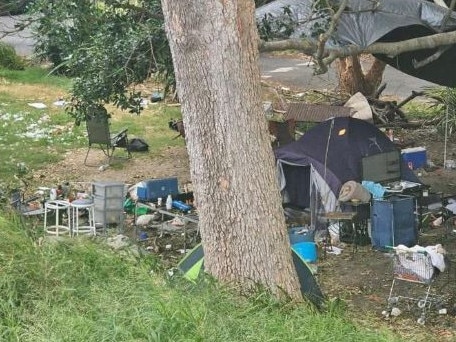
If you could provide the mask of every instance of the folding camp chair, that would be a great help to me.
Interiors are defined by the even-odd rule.
[[[89,147],[84,162],[87,166],[87,159],[93,144],[98,145],[103,152],[108,158],[108,165],[110,162],[116,147],[124,148],[127,154],[127,158],[131,158],[131,154],[128,147],[129,143],[127,133],[129,129],[125,128],[116,133],[110,133],[109,118],[105,115],[86,115],[86,124],[88,135],[88,139]]]

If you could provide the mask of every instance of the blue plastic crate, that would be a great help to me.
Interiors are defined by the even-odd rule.
[[[170,193],[173,198],[179,194],[178,183],[178,179],[174,177],[173,178],[153,179],[148,180],[144,181],[144,187],[137,187],[137,195],[139,200],[148,201],[156,201],[160,196],[165,201],[167,197]]]

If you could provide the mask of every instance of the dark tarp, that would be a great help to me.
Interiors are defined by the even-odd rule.
[[[444,16],[448,10],[427,0],[380,0],[376,1],[360,0],[349,0],[347,10],[341,15],[337,29],[327,45],[334,47],[341,47],[353,45],[365,48],[376,42],[399,42],[403,40],[425,36],[439,32]],[[448,68],[456,58],[456,47],[450,47],[440,58],[420,68],[413,68],[413,60],[420,61],[433,54],[438,49],[429,49],[406,53],[393,57],[379,55],[375,56],[383,60],[396,69],[415,77],[445,86],[456,86],[456,69]],[[283,8],[288,7],[292,14],[293,20],[299,24],[291,37],[310,37],[314,26],[319,21],[315,14],[312,14],[312,0],[278,0],[260,7],[256,11],[256,16],[258,23],[266,16],[279,19],[283,17]],[[445,26],[446,31],[456,30],[456,12],[452,12]]]

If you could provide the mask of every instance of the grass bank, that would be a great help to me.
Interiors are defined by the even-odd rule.
[[[60,341],[263,341],[395,341],[390,333],[358,329],[346,319],[341,305],[334,305],[327,313],[319,314],[304,305],[296,307],[288,307],[275,302],[265,294],[260,293],[248,299],[238,296],[207,278],[196,284],[186,282],[177,275],[170,277],[150,255],[139,256],[130,249],[114,252],[105,244],[105,240],[88,239],[38,240],[35,232],[28,232],[14,216],[0,218],[0,260],[2,276],[0,280],[0,341]]]

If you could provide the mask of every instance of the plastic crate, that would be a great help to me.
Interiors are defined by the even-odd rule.
[[[94,212],[94,219],[96,224],[100,224],[104,227],[111,224],[115,224],[121,226],[122,226],[123,221],[124,217],[124,214],[122,210],[99,210],[95,209]]]
[[[124,183],[118,182],[106,181],[108,182],[96,182],[92,183],[92,195],[103,198],[124,198],[125,194],[125,187]]]
[[[94,204],[95,210],[123,210],[124,203],[124,199],[122,197],[116,198],[105,198],[94,196]]]

